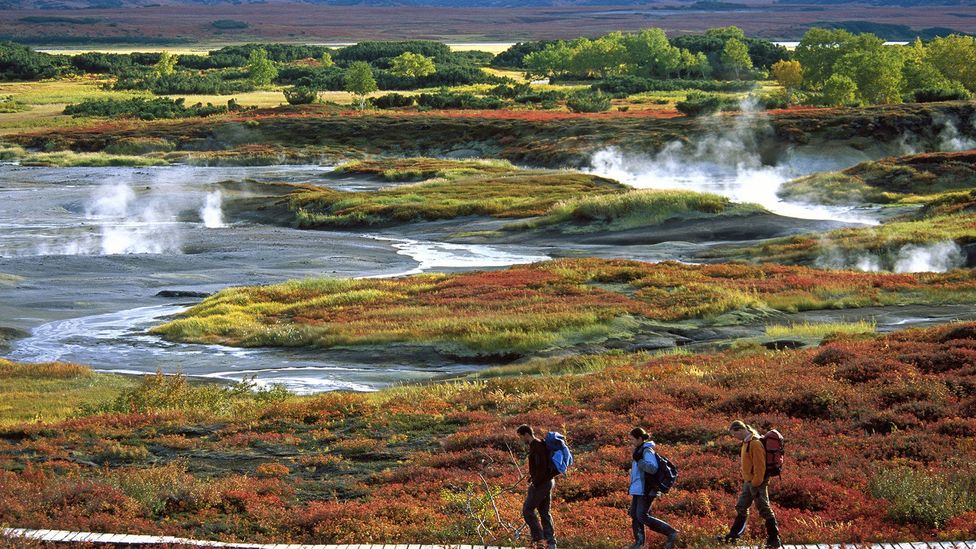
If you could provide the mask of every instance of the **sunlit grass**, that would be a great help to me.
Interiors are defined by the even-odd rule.
[[[338,173],[375,176],[390,181],[421,181],[367,192],[350,192],[324,188],[295,191],[290,200],[290,206],[296,213],[298,224],[303,227],[335,227],[405,223],[420,220],[449,219],[472,215],[503,217],[528,217],[545,214],[558,202],[573,197],[619,193],[624,191],[623,185],[597,176],[582,173],[547,170],[519,170],[502,161],[450,161],[420,158],[390,161],[374,161],[353,163],[336,169]]]
[[[120,376],[94,373],[86,367],[72,364],[56,363],[32,364],[15,363],[0,358],[0,425],[8,425],[31,421],[56,421],[70,416],[79,408],[112,399],[138,384],[136,380]]]
[[[583,196],[558,203],[544,217],[519,225],[513,225],[511,229],[539,227],[565,223],[578,224],[571,231],[588,232],[607,229],[618,230],[657,225],[670,219],[679,218],[689,220],[712,217],[719,215],[744,215],[767,212],[761,206],[753,204],[737,204],[719,195],[689,191],[667,190],[634,190],[625,193],[595,196]]]
[[[877,328],[876,322],[871,321],[858,321],[854,322],[830,322],[790,324],[786,325],[771,325],[766,327],[766,335],[775,338],[802,338],[821,339],[833,335],[858,335],[875,333]]]
[[[399,343],[430,347],[451,356],[527,356],[542,351],[598,344],[610,340],[628,340],[657,324],[679,321],[734,323],[758,322],[771,311],[792,312],[901,304],[942,303],[967,303],[976,299],[976,273],[961,271],[946,274],[906,275],[867,274],[774,266],[654,264],[616,260],[587,259],[551,261],[499,271],[414,276],[401,279],[317,279],[267,286],[232,288],[219,292],[172,321],[151,330],[170,340],[251,347],[266,346],[357,347]]]

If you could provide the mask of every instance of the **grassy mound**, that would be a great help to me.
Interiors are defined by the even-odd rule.
[[[562,543],[577,549],[612,549],[630,542],[625,475],[632,450],[627,434],[634,425],[648,427],[661,450],[682,469],[677,486],[658,502],[657,512],[682,530],[684,544],[709,547],[714,536],[727,530],[738,488],[738,443],[723,433],[730,420],[739,416],[760,429],[779,428],[789,440],[788,471],[772,485],[771,495],[782,528],[794,544],[972,538],[976,533],[976,451],[971,441],[976,434],[976,324],[958,324],[854,340],[839,339],[815,349],[781,352],[666,355],[607,355],[539,360],[520,375],[509,367],[491,379],[395,388],[371,394],[332,393],[311,397],[254,398],[220,397],[243,405],[199,408],[214,397],[175,379],[155,379],[109,403],[104,413],[60,423],[0,428],[0,519],[24,527],[151,533],[263,543],[470,543],[515,546],[506,524],[518,525],[524,481],[514,463],[525,458],[513,431],[521,422],[566,433],[577,460],[572,474],[558,480],[554,510]],[[745,538],[751,542],[763,535],[762,522],[753,520]]]
[[[819,235],[800,235],[772,240],[756,245],[715,248],[702,254],[702,259],[717,260],[745,260],[761,263],[772,262],[784,264],[815,265],[837,268],[854,267],[858,261],[870,261],[872,270],[897,270],[898,260],[919,252],[931,254],[930,248],[954,248],[951,256],[944,259],[960,267],[967,261],[962,249],[976,244],[976,190],[929,195],[923,199],[913,195],[906,195],[905,201],[927,200],[922,206],[911,213],[899,216],[877,226],[839,229]]]
[[[585,259],[552,261],[498,271],[451,274],[419,275],[401,279],[315,279],[268,286],[233,288],[219,292],[176,319],[153,329],[153,333],[175,341],[246,346],[297,346],[334,347],[401,344],[426,346],[452,356],[518,356],[616,339],[629,340],[655,323],[690,321],[722,324],[748,322],[769,311],[792,311],[918,303],[967,303],[976,298],[976,272],[957,272],[944,275],[875,275],[777,266],[653,264],[620,260]]]
[[[779,191],[780,197],[788,200],[827,204],[854,205],[867,203],[884,204],[912,204],[931,201],[943,193],[954,191],[969,190],[976,186],[976,150],[945,153],[930,153],[890,158],[862,163],[842,171],[819,173],[785,183]]]
[[[618,231],[658,225],[672,219],[692,220],[725,216],[738,216],[768,212],[759,205],[734,203],[724,197],[714,194],[675,190],[634,190],[625,193],[594,196],[589,195],[562,201],[549,210],[547,214],[537,219],[509,226],[505,230],[517,230],[558,226],[559,230],[569,233],[582,233],[602,231]]]
[[[394,186],[370,192],[348,192],[326,188],[304,187],[291,195],[290,204],[299,226],[308,228],[347,227],[406,223],[422,220],[450,219],[467,216],[524,217],[542,215],[559,202],[571,197],[620,193],[627,189],[623,185],[601,177],[573,172],[533,170],[519,170],[504,162],[466,161],[420,159],[360,162],[338,167],[338,174],[355,174],[379,177],[387,181],[422,180],[413,184]]]

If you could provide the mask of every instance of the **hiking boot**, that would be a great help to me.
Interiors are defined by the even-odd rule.
[[[674,531],[668,535],[664,547],[666,549],[673,549],[678,536],[678,531]]]
[[[734,544],[739,539],[740,535],[744,532],[748,516],[739,514],[735,519],[731,526],[728,534],[717,536],[715,540],[721,543]]]

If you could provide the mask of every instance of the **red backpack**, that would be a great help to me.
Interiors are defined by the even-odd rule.
[[[760,438],[765,451],[766,461],[766,475],[770,477],[781,475],[784,462],[784,447],[785,441],[783,435],[778,431],[774,429],[768,432]]]

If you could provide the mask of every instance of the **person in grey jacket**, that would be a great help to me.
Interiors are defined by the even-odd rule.
[[[651,516],[651,511],[654,500],[660,495],[654,481],[659,464],[655,451],[655,443],[649,440],[650,436],[644,429],[637,427],[632,430],[630,434],[636,446],[632,456],[629,494],[633,497],[629,512],[632,522],[633,533],[635,542],[626,549],[641,549],[645,543],[645,526],[658,533],[668,537],[664,548],[672,549],[678,536],[678,531],[666,522]]]

